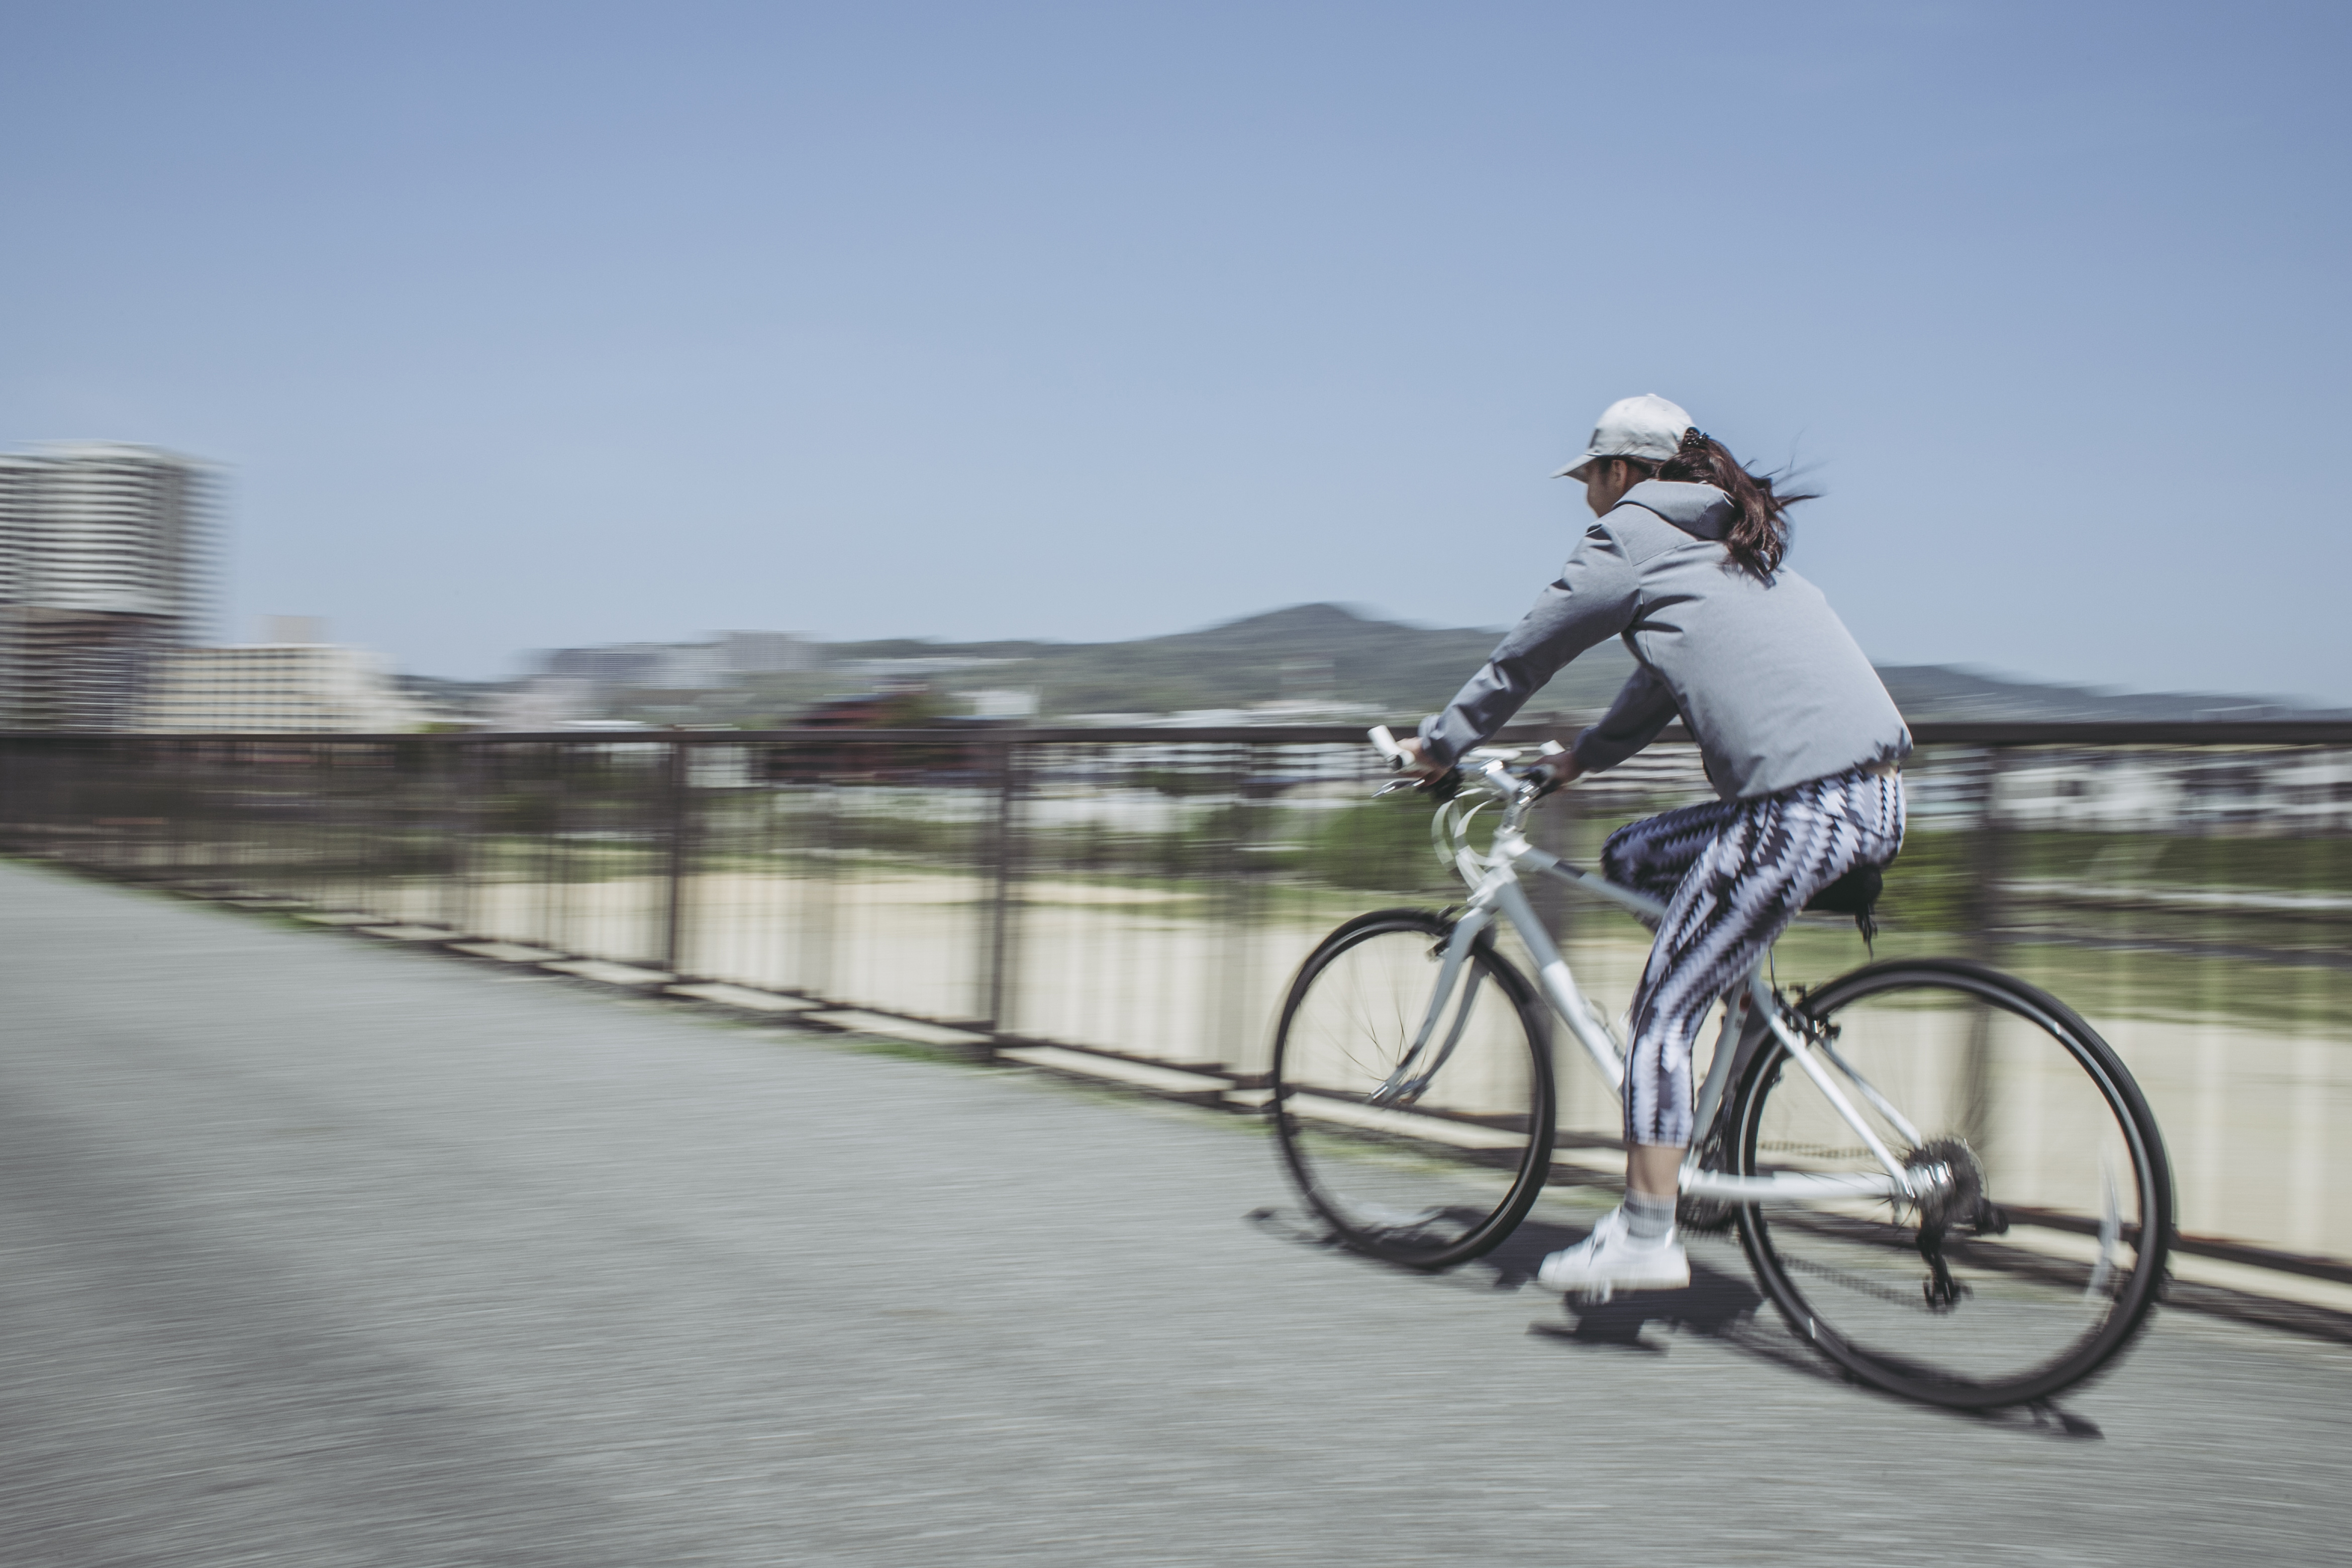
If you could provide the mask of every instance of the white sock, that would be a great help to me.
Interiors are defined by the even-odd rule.
[[[1655,1197],[1628,1187],[1622,1206],[1625,1218],[1627,1237],[1637,1245],[1647,1247],[1665,1245],[1675,1239],[1676,1200],[1673,1197]]]

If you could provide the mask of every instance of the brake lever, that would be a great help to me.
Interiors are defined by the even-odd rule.
[[[1459,769],[1450,769],[1447,773],[1433,780],[1393,779],[1382,784],[1371,798],[1378,799],[1395,792],[1408,790],[1425,793],[1426,797],[1441,801],[1451,800],[1459,793],[1463,781]]]

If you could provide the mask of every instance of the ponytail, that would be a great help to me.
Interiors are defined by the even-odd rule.
[[[1789,545],[1790,530],[1785,509],[1799,502],[1819,498],[1813,492],[1776,496],[1771,478],[1748,473],[1724,445],[1694,427],[1684,432],[1675,456],[1650,468],[1659,479],[1710,485],[1726,493],[1738,513],[1723,541],[1736,561],[1759,578],[1769,579],[1783,560]]]

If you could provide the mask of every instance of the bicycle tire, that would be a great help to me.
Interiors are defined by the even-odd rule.
[[[2116,1054],[2081,1017],[2048,994],[1992,968],[1959,960],[1896,960],[1864,967],[1814,990],[1797,1005],[1809,1027],[1895,1103],[1931,1117],[1910,1140],[1874,1109],[1864,1112],[1899,1158],[1963,1173],[1936,1214],[1879,1203],[1810,1208],[1739,1205],[1739,1236],[1759,1281],[1797,1335],[1855,1378],[1901,1395],[1956,1408],[1986,1408],[2043,1400],[2099,1373],[2133,1341],[2160,1294],[2174,1221],[2171,1179],[2160,1132],[2142,1094]],[[1758,1051],[1743,1075],[1730,1131],[1736,1170],[1750,1176],[1775,1169],[1880,1169],[1811,1086],[1775,1095],[1803,1077],[1777,1037]]]
[[[1549,1176],[1554,1130],[1554,1093],[1548,1017],[1533,987],[1484,934],[1473,947],[1446,1016],[1468,1010],[1458,1044],[1410,1109],[1371,1107],[1364,1097],[1387,1077],[1417,1029],[1453,921],[1423,910],[1390,909],[1357,917],[1330,932],[1303,963],[1286,994],[1274,1044],[1267,1110],[1294,1184],[1342,1244],[1360,1253],[1428,1271],[1451,1268],[1492,1249],[1523,1220]]]

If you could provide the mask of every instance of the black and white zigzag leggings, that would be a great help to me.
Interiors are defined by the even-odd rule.
[[[1858,865],[1886,865],[1901,847],[1906,802],[1900,777],[1857,769],[1759,798],[1706,803],[1633,823],[1611,837],[1602,852],[1602,868],[1607,878],[1668,901],[1633,1005],[1625,1105],[1625,1136],[1639,1143],[1680,1146],[1689,1143],[1694,1117],[1691,1065],[1695,1039],[1713,1005],[1752,969],[1765,951],[1815,893]]]

